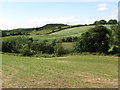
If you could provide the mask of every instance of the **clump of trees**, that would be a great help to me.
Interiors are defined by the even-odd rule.
[[[12,38],[14,37],[10,38],[7,38],[2,41],[2,51],[5,52],[16,53],[20,53],[25,56],[29,56],[34,55],[39,53],[40,54],[56,54],[58,56],[65,54],[65,51],[61,44],[61,43],[54,41],[56,40],[51,41],[43,40],[44,41],[34,40],[31,38],[24,36],[23,37],[19,36],[20,37],[16,37]]]
[[[92,24],[95,25],[100,25],[111,24],[109,25],[114,24],[118,24],[117,20],[113,19],[110,19],[108,22],[105,20],[96,21]]]
[[[11,38],[7,38],[2,41],[2,51],[4,52],[17,53],[22,53],[24,55],[28,55],[29,53],[29,55],[33,53],[32,52],[30,48],[31,46],[32,41],[33,43],[33,39],[32,38],[24,37],[26,36],[22,37],[17,37]],[[28,53],[28,51],[29,51],[29,52]],[[26,51],[26,54],[25,53]]]
[[[79,52],[88,52],[92,53],[95,52],[106,53],[109,48],[109,31],[106,27],[102,26],[97,26],[91,29],[87,32],[82,34],[81,37],[76,46],[76,50]]]
[[[109,29],[104,26],[96,26],[93,28],[89,30],[88,31],[88,32],[82,34],[76,45],[75,49],[77,52],[81,52],[82,54],[82,52],[99,53],[111,54],[115,54],[119,55],[120,53],[120,24],[115,25],[111,26],[111,29]]]

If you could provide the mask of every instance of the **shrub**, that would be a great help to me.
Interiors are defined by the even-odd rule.
[[[61,43],[57,44],[54,48],[54,52],[57,56],[61,56],[61,55],[65,54],[65,50],[61,45]]]
[[[26,44],[21,47],[23,48],[19,50],[22,55],[25,56],[29,56],[33,55],[33,54],[28,46],[28,44]]]

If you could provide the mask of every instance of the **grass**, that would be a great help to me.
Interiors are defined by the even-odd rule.
[[[52,34],[46,34],[49,33],[53,30],[48,30],[48,29],[39,31],[35,31],[28,34],[31,34],[27,36],[31,37],[36,40],[56,40],[54,39],[61,40],[62,38],[71,37],[76,37],[77,36],[78,37],[83,33],[87,31],[89,29],[95,27],[93,26],[80,26],[82,27],[77,27],[65,29],[60,31],[51,33]],[[18,37],[16,36],[9,36],[7,37],[2,37],[2,39],[8,38],[11,37]],[[106,26],[108,28],[110,28],[110,25],[103,25]],[[35,35],[38,34],[40,35]],[[67,27],[66,25],[65,27]]]
[[[30,35],[30,37],[34,38],[32,39],[36,39],[39,40],[37,39],[42,40],[52,40],[56,39],[59,40],[65,37],[73,37],[77,36],[78,38],[82,33],[86,32],[89,28],[95,27],[93,26],[83,26],[81,27],[77,27],[73,28],[65,29],[64,30],[53,33],[46,35]]]
[[[117,57],[105,56],[98,56],[88,55],[84,55],[78,56],[80,55],[74,56],[60,57],[48,58],[28,57],[16,56],[4,54],[2,55],[3,59],[2,63],[3,75],[3,88],[117,88],[118,82],[118,59]]]
[[[87,31],[89,29],[95,26],[81,26],[83,27],[78,27],[66,29],[58,32],[52,33],[52,35],[78,35],[82,33]]]
[[[70,51],[71,52],[74,50],[76,42],[63,42],[62,45],[62,47],[66,50]]]
[[[52,33],[57,32],[70,28],[75,28],[76,26],[83,27],[78,25],[73,25],[71,26],[62,26],[61,29],[58,29],[58,27],[48,28],[43,30],[30,32],[29,34],[32,35],[43,35]]]
[[[45,30],[47,29],[39,31],[35,31],[28,33],[31,35],[38,35],[36,34],[40,35],[43,35],[51,32],[53,30],[47,30],[49,29]]]

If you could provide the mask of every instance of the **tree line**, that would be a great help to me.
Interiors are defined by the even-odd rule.
[[[105,26],[97,25],[93,28],[88,30],[88,31],[84,33],[79,37],[70,37],[64,38],[61,40],[60,41],[56,40],[49,41],[47,40],[33,40],[33,38],[29,38],[28,36],[24,36],[12,37],[6,38],[2,40],[2,51],[5,52],[16,53],[20,53],[25,56],[30,56],[38,54],[54,54],[58,56],[69,53],[62,47],[62,42],[77,42],[74,48],[74,52],[81,53],[85,52],[94,53],[98,53],[103,54],[101,53],[108,54],[115,54],[119,55],[120,53],[120,24],[116,24],[118,25],[112,25],[110,29],[109,29]],[[71,53],[73,53],[72,51]]]
[[[92,24],[95,25],[101,25],[110,24],[108,25],[114,24],[118,24],[119,22],[115,19],[110,19],[108,22],[105,20],[96,21]]]

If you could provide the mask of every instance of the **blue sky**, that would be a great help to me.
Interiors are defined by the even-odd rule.
[[[0,10],[0,29],[7,29],[22,28],[39,27],[44,25],[48,23],[62,23],[71,25],[80,24],[87,24],[92,23],[96,20],[104,19],[106,20],[113,19],[117,19],[117,14],[118,16],[117,9],[118,6],[117,2],[1,2],[0,5],[1,9]]]

